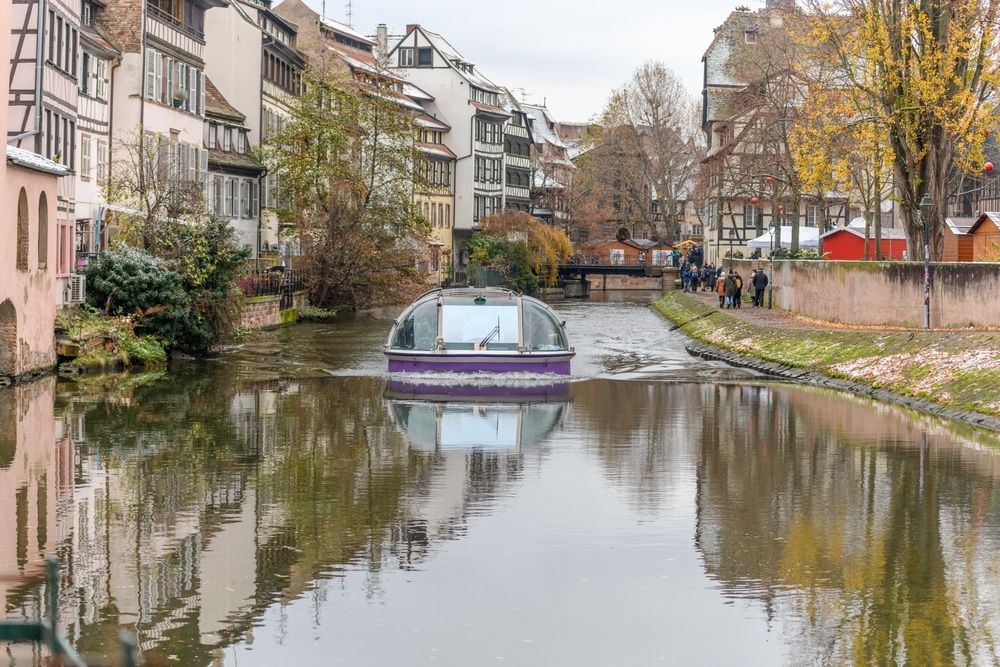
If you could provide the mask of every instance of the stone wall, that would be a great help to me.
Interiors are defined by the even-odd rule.
[[[920,327],[924,326],[924,265],[916,262],[776,261],[773,267],[773,302],[775,307],[826,321],[862,325],[893,325]],[[931,263],[930,320],[932,328],[1000,327],[1000,301],[995,297],[1000,291],[1000,265],[991,263]],[[759,265],[768,272],[769,262],[738,260],[733,265],[745,278]]]
[[[662,286],[662,277],[656,277],[642,276],[589,274],[586,279],[590,282],[589,292],[624,290],[660,290]]]
[[[305,293],[295,293],[293,297],[292,309],[279,310],[280,297],[276,295],[272,296],[252,297],[245,299],[240,314],[240,325],[253,329],[264,329],[296,322],[296,310],[308,305],[308,300]]]

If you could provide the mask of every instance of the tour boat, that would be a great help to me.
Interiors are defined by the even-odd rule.
[[[571,359],[576,353],[569,343],[565,328],[552,309],[542,301],[510,290],[497,288],[438,288],[425,293],[412,302],[393,323],[385,347],[389,372],[522,372],[546,374],[569,375]]]

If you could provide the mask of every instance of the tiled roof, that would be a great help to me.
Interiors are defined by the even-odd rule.
[[[205,96],[206,116],[214,117],[226,121],[237,124],[241,124],[245,121],[246,116],[229,104],[222,94],[211,80],[207,76],[205,79]]]

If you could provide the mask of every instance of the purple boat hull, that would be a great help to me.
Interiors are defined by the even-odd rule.
[[[389,372],[456,372],[461,373],[484,372],[522,372],[564,375],[570,375],[570,363],[575,351],[532,352],[528,353],[492,353],[472,352],[468,353],[454,352],[435,352],[415,353],[411,351],[386,350]]]

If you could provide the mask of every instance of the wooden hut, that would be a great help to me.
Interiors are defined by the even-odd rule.
[[[968,234],[972,241],[972,261],[992,262],[997,261],[1000,256],[1000,213],[988,212],[980,215],[969,229]]]
[[[820,235],[821,246],[820,250],[826,260],[850,260],[875,259],[875,243],[874,234],[870,234],[867,258],[865,252],[865,238],[864,227],[852,224],[846,227],[839,227]],[[881,231],[881,257],[876,259],[888,259],[903,260],[908,246],[905,233],[902,229],[887,227],[883,227]]]
[[[973,239],[969,234],[969,230],[977,220],[977,218],[946,218],[945,223],[944,244],[941,261],[946,262],[973,262]]]

